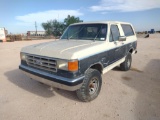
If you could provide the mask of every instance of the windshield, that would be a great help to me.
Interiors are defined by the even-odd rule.
[[[107,24],[82,24],[78,25],[72,25],[68,27],[62,36],[61,39],[67,39],[71,40],[69,39],[84,40],[89,40],[104,41],[106,40],[107,26]]]

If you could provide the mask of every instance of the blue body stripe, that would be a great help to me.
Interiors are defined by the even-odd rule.
[[[127,55],[130,49],[134,49],[135,51],[136,47],[137,41],[123,45],[122,46],[107,50],[108,51],[104,51],[100,53],[97,53],[93,55],[91,55],[80,60],[79,63],[80,69],[80,73],[84,74],[85,72],[90,66],[95,64],[96,63],[100,63],[102,66],[104,68],[113,63],[121,59]],[[117,52],[116,49],[119,49]]]

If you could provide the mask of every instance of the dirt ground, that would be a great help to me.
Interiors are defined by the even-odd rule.
[[[76,96],[75,92],[71,92],[57,89],[56,88],[52,89],[49,86],[42,84],[30,79],[21,72],[18,68],[20,61],[19,53],[21,48],[28,45],[45,42],[51,40],[24,41],[13,42],[7,43],[0,43],[0,120],[160,120],[160,36],[156,36],[155,38],[153,34],[150,38],[138,38],[138,54],[133,55],[133,59],[132,66],[131,70],[127,72],[120,71],[118,67],[114,69],[103,75],[103,82],[101,91],[97,99],[91,102],[85,103],[78,100]]]

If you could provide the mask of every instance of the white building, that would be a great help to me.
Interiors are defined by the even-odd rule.
[[[5,42],[6,40],[6,35],[8,32],[8,31],[4,29],[6,28],[0,28],[0,40],[1,42]]]
[[[45,36],[45,31],[27,31],[27,36]]]

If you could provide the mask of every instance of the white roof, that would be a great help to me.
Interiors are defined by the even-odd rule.
[[[92,24],[100,23],[104,24],[115,23],[119,23],[126,24],[130,24],[130,23],[118,21],[87,21],[89,22],[85,22],[75,23],[71,25],[82,24],[91,24],[94,23]]]

